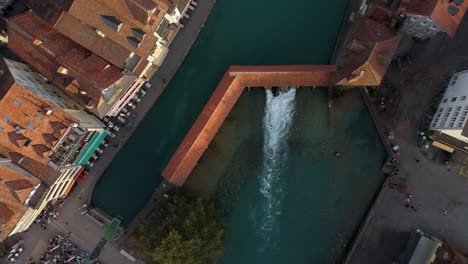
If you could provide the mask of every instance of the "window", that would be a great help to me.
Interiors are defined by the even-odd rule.
[[[119,20],[114,16],[105,15],[101,15],[101,18],[104,24],[112,29],[116,31],[120,31],[123,25],[121,21]]]
[[[426,25],[430,22],[427,21],[424,21],[420,24],[422,25]]]
[[[436,30],[438,27],[434,25],[432,26],[431,27],[432,30]]]
[[[33,130],[36,128],[36,126],[32,125],[34,124],[29,123],[28,122],[26,126],[30,129]]]
[[[421,38],[423,37],[423,34],[420,33],[416,35],[416,37]]]
[[[8,121],[10,120],[10,117],[5,115],[3,116],[3,120]]]
[[[409,34],[413,34],[414,32],[414,30],[410,29],[406,32]]]
[[[458,78],[458,74],[456,77],[455,75],[452,79],[451,84],[452,86],[455,85]]]
[[[451,102],[455,102],[457,99],[457,97],[452,97],[451,100]]]
[[[137,48],[140,46],[140,40],[136,39],[138,38],[132,37],[126,37],[127,40],[129,44]]]
[[[461,101],[465,101],[466,100],[466,96],[462,96],[460,99]]]
[[[35,118],[40,121],[43,120],[43,117],[39,115],[37,115],[36,113]]]
[[[18,100],[14,99],[14,104],[18,106],[21,106],[23,104]]]
[[[445,103],[449,100],[446,98],[444,98],[442,102],[443,103]]]
[[[132,28],[131,30],[134,36],[138,38],[138,39],[142,39],[144,38],[146,33],[140,29],[138,28]]]

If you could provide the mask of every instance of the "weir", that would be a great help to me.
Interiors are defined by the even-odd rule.
[[[257,229],[262,237],[266,242],[270,242],[270,234],[277,225],[278,216],[282,213],[282,207],[281,205],[283,198],[285,184],[282,175],[282,171],[287,160],[287,139],[293,122],[296,88],[280,87],[282,88],[266,88],[266,101],[263,122],[264,139],[263,148],[263,159],[261,172],[259,176],[260,188],[260,192],[262,195],[262,216]]]
[[[174,154],[162,173],[163,177],[170,183],[178,186],[182,186],[224,121],[236,102],[245,87],[265,87],[282,86],[289,87],[334,86],[336,83],[336,65],[286,65],[284,66],[231,66],[224,75],[208,102],[181,144]]]

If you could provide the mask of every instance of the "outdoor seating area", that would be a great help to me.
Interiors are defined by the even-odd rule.
[[[8,262],[12,263],[17,262],[17,260],[20,256],[23,251],[23,241],[21,240],[12,247],[9,253],[7,258]]]
[[[102,151],[109,146],[109,141],[115,138],[120,131],[124,127],[132,127],[132,122],[130,122],[131,119],[136,117],[136,114],[132,113],[136,108],[143,98],[147,93],[146,89],[152,85],[148,83],[145,83],[145,86],[140,89],[132,98],[122,110],[114,117],[106,117],[102,119],[103,122],[106,126],[109,132],[107,138],[104,140],[95,153],[88,162],[87,165],[90,168],[94,166],[94,162],[98,160],[100,155],[104,152]],[[111,146],[116,147],[120,146],[120,143],[116,143]]]
[[[55,263],[59,264],[72,263],[74,264],[89,263],[97,264],[98,262],[94,260],[90,262],[87,261],[89,254],[79,248],[70,241],[63,236],[59,234],[58,236],[49,240],[47,251],[44,253],[40,259],[40,264],[44,264]]]

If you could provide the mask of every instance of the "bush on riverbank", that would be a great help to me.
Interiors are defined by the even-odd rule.
[[[142,251],[156,263],[161,264],[200,264],[215,263],[218,258],[222,255],[223,247],[224,231],[225,227],[222,221],[217,215],[213,203],[198,197],[190,197],[177,191],[168,198],[162,198],[158,201],[150,218],[138,228],[135,237],[137,244]]]

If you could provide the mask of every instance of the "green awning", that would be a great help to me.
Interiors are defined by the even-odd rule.
[[[99,132],[95,132],[95,133],[86,146],[85,146],[75,162],[75,165],[82,164],[80,165],[85,165],[88,161],[92,155],[99,146],[102,141],[103,141],[107,134],[107,131],[103,130],[105,131]]]
[[[112,237],[114,232],[120,224],[122,222],[117,218],[113,218],[112,222],[110,224],[106,229],[104,233],[103,238],[104,240],[109,241]]]

